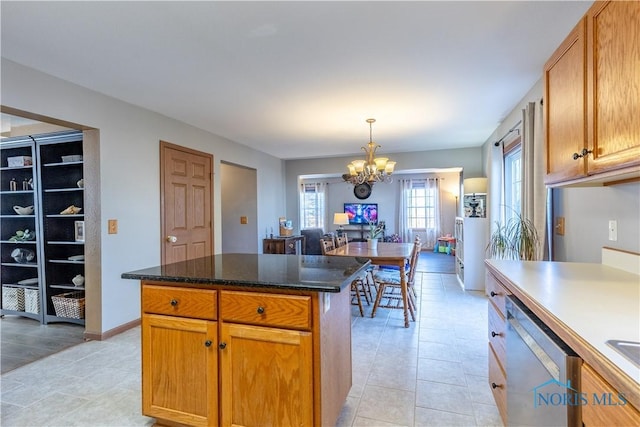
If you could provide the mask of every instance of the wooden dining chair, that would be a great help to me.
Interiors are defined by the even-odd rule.
[[[365,285],[367,278],[366,274],[364,277],[360,277],[353,280],[351,284],[351,305],[357,305],[361,316],[364,317],[364,311],[362,303],[362,294],[365,293],[365,298],[368,304],[370,303],[370,299],[366,296]],[[322,254],[325,255],[329,251],[335,249],[335,247],[333,239],[321,239],[320,242],[322,250]]]
[[[333,239],[329,239],[323,238],[324,239],[320,239],[320,243],[322,252],[322,255],[326,255],[327,252],[335,249],[335,245]]]
[[[336,247],[340,247],[348,244],[348,237],[345,233],[345,235],[336,237]]]
[[[391,270],[379,269],[374,272],[374,279],[377,289],[377,293],[371,317],[375,317],[376,312],[379,307],[397,309],[404,309],[402,294],[400,272],[399,270]],[[411,316],[413,321],[415,321],[416,304],[416,293],[414,286],[416,268],[421,247],[420,237],[416,237],[409,261],[408,265],[405,269],[405,274],[407,286],[407,308]]]

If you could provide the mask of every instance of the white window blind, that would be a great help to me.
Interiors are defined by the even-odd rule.
[[[436,188],[428,188],[425,181],[413,180],[410,190],[406,193],[407,199],[407,222],[408,228],[417,231],[422,231],[435,228],[436,208]]]
[[[505,154],[504,159],[504,171],[505,181],[504,185],[505,201],[505,219],[508,221],[511,217],[516,217],[521,214],[522,198],[522,179],[521,148],[519,146]]]
[[[310,228],[325,228],[324,220],[325,216],[325,185],[320,183],[301,183],[300,200],[300,207],[301,229]]]

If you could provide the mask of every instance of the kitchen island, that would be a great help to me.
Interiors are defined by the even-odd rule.
[[[246,425],[335,425],[351,386],[350,283],[364,273],[370,262],[352,258],[315,256],[252,254],[222,254],[122,274],[123,278],[141,280],[142,334],[142,386],[143,414],[156,418],[159,425]]]

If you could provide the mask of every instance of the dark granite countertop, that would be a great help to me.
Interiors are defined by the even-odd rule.
[[[125,279],[150,280],[174,283],[180,282],[184,283],[226,285],[312,291],[319,292],[339,292],[359,275],[364,274],[364,268],[369,265],[369,261],[361,258],[308,255],[251,254],[222,254],[123,273],[121,277]]]

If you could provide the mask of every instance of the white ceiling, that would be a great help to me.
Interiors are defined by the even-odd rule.
[[[315,2],[209,2],[61,2],[1,1],[1,56],[88,88],[180,120],[283,159],[355,154],[369,140],[368,117],[374,117],[373,136],[385,153],[480,146],[542,75],[543,64],[592,3],[579,1]]]

